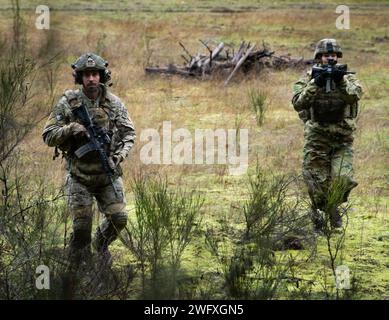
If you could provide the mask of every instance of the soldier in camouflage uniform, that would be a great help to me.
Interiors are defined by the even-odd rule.
[[[107,246],[117,238],[120,231],[125,227],[127,220],[126,205],[120,164],[127,156],[134,143],[135,137],[135,130],[126,108],[120,99],[107,90],[107,84],[110,80],[110,72],[107,68],[108,63],[98,55],[91,53],[83,54],[72,66],[75,83],[83,86],[76,90],[67,90],[52,111],[43,131],[43,139],[48,146],[60,149],[66,159],[68,205],[72,214],[73,222],[73,232],[70,240],[69,251],[72,263],[78,265],[90,255],[90,250],[92,226],[92,207],[93,199],[96,199],[99,209],[105,216],[101,224],[97,229],[93,244],[101,260],[110,265],[112,260]],[[104,146],[111,167],[115,172],[112,184],[104,171],[96,151],[91,151],[79,158],[75,154],[78,148],[89,142],[87,130],[72,113],[72,108],[76,108],[82,103],[86,105],[93,123],[107,132],[112,141]]]
[[[332,227],[340,227],[342,223],[338,209],[325,212],[328,207],[328,194],[331,184],[335,181],[341,181],[344,191],[339,202],[346,202],[350,191],[357,186],[357,182],[353,179],[353,151],[352,147],[353,141],[353,134],[356,128],[355,118],[358,112],[358,101],[362,95],[362,88],[354,74],[344,74],[335,72],[332,77],[335,87],[328,93],[325,88],[326,82],[325,73],[313,78],[310,71],[306,77],[299,80],[294,86],[294,93],[292,104],[305,124],[304,133],[305,139],[303,169],[303,174],[312,203],[312,219],[317,230],[322,230],[324,221],[322,217],[328,214]],[[338,58],[342,58],[342,51],[335,39],[323,39],[318,42],[314,55],[316,66],[328,65],[328,60],[332,59],[337,62]]]

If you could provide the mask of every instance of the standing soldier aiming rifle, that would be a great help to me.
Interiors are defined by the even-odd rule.
[[[353,179],[353,134],[356,128],[355,119],[358,113],[358,101],[362,95],[362,88],[353,72],[347,71],[347,65],[337,65],[338,59],[342,57],[342,51],[335,39],[322,39],[317,43],[314,58],[317,62],[305,78],[301,79],[295,84],[292,104],[305,124],[304,133],[305,139],[303,169],[303,174],[308,190],[312,205],[312,219],[316,230],[323,230],[324,222],[324,217],[328,217],[331,227],[337,228],[342,226],[342,220],[337,206],[329,208],[329,193],[335,182],[341,187],[340,203],[347,201],[350,191],[357,186],[357,182]]]
[[[105,216],[101,224],[97,229],[93,244],[98,254],[99,260],[104,266],[111,266],[112,259],[108,248],[109,244],[117,238],[120,231],[125,227],[127,220],[126,205],[120,164],[127,156],[135,141],[135,130],[126,108],[120,99],[107,90],[107,85],[110,80],[110,72],[107,68],[108,64],[104,59],[93,53],[83,54],[72,66],[75,83],[83,86],[79,89],[66,91],[52,111],[43,131],[43,139],[48,146],[56,148],[55,156],[59,156],[57,149],[62,151],[66,161],[67,178],[66,183],[69,207],[73,217],[73,231],[69,245],[69,257],[73,266],[77,266],[91,256],[92,208],[93,201],[95,197],[99,209]]]

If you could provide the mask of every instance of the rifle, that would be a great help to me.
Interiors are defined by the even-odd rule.
[[[118,197],[118,193],[115,186],[113,182],[113,178],[115,171],[111,166],[104,148],[104,145],[111,143],[111,139],[108,131],[95,125],[92,120],[85,104],[81,104],[77,107],[71,109],[74,116],[80,120],[82,125],[87,129],[89,142],[79,148],[74,152],[77,158],[81,158],[86,154],[92,151],[96,151],[105,173],[110,181],[115,193],[116,197]]]
[[[335,87],[333,79],[334,73],[338,73],[340,72],[343,76],[347,74],[355,74],[355,72],[349,71],[347,71],[347,64],[337,65],[336,66],[336,61],[333,59],[328,59],[328,64],[321,67],[317,66],[313,66],[312,71],[312,79],[322,75],[323,74],[325,75],[326,91],[324,92],[328,93],[335,89]]]

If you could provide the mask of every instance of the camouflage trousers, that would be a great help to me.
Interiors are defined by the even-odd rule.
[[[341,194],[339,197],[339,204],[347,201],[350,191],[358,185],[353,178],[353,151],[352,147],[353,141],[353,128],[348,126],[346,122],[341,125],[334,124],[322,125],[308,121],[305,126],[304,134],[305,138],[303,172],[304,179],[307,185],[312,204],[313,209],[318,209],[326,211],[328,203],[329,192],[337,188]]]
[[[104,215],[104,219],[97,228],[94,242],[97,252],[107,250],[109,244],[117,238],[119,233],[125,226],[127,222],[127,214],[124,209],[126,205],[122,179],[119,177],[114,180],[114,184],[118,194],[116,194],[111,184],[105,185],[86,185],[82,183],[73,176],[68,175],[67,180],[67,185],[68,207],[72,215],[73,221],[73,232],[70,241],[70,253],[85,251],[90,252],[93,212],[92,205],[95,198],[99,209]]]

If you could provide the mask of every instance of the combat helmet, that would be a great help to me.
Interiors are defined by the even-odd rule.
[[[342,50],[335,39],[327,39],[327,38],[319,41],[316,46],[314,54],[314,59],[320,59],[320,56],[324,53],[336,53],[339,58],[342,58]]]
[[[100,73],[100,82],[106,84],[111,78],[111,73],[108,69],[108,62],[98,55],[93,53],[85,53],[78,58],[71,66],[73,69],[73,75],[75,79],[75,84],[82,84],[82,72],[86,70],[98,70]]]

